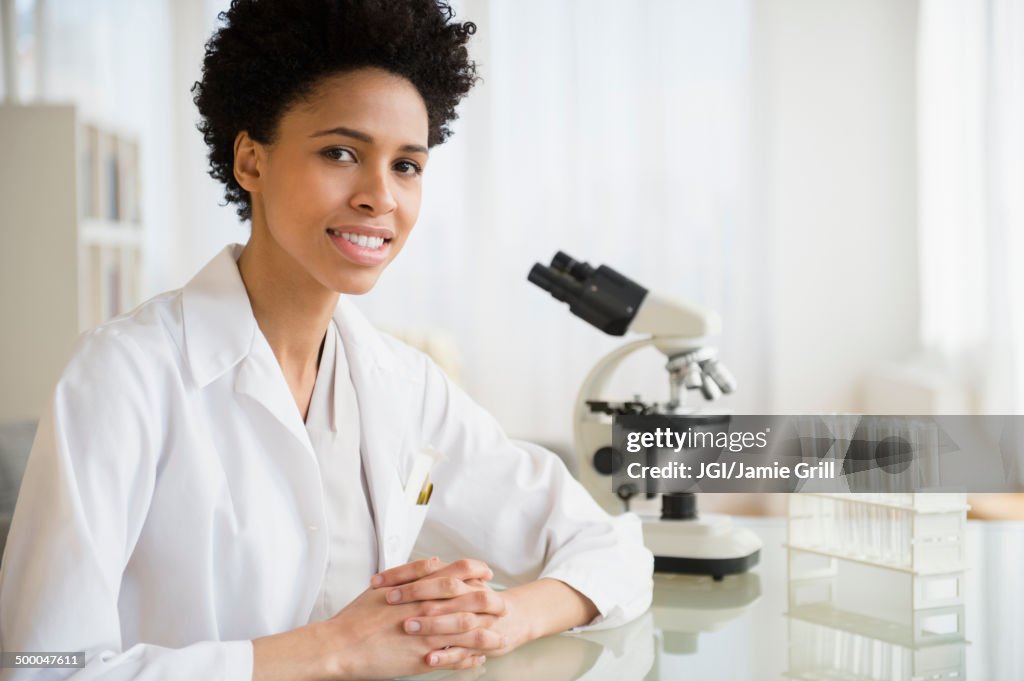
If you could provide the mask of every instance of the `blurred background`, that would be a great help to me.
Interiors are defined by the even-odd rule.
[[[572,400],[589,367],[623,340],[605,337],[525,279],[531,266],[561,250],[593,264],[607,264],[654,291],[714,309],[723,317],[720,356],[740,384],[721,406],[745,413],[1021,414],[1024,409],[1024,271],[1024,4],[1016,0],[651,0],[635,4],[604,0],[464,0],[454,3],[458,17],[479,24],[472,46],[484,79],[462,105],[452,140],[432,152],[422,216],[409,244],[375,290],[356,302],[374,322],[426,347],[514,435],[569,449]],[[189,89],[199,77],[203,48],[227,0],[2,0],[4,74],[0,214],[0,421],[28,421],[39,414],[77,333],[162,291],[179,287],[228,242],[245,242],[247,233],[206,171],[205,151]],[[668,392],[662,357],[637,357],[615,380],[611,397],[661,400]]]

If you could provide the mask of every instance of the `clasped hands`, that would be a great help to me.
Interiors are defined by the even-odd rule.
[[[517,606],[515,591],[493,591],[487,583],[494,574],[483,561],[466,559],[448,564],[435,557],[398,566],[374,575],[369,588],[325,624],[326,647],[332,651],[331,678],[384,678],[439,669],[467,669],[481,666],[488,655],[504,654],[530,640],[532,636],[527,616]]]
[[[434,557],[398,566],[375,575],[371,580],[371,589],[382,593],[388,605],[418,604],[418,614],[404,619],[402,626],[405,633],[421,638],[430,649],[423,661],[432,668],[462,669],[478,666],[486,660],[486,655],[503,654],[524,643],[525,633],[517,632],[511,612],[513,605],[503,592],[493,591],[487,583],[493,579],[493,573],[485,562],[465,558],[449,564]]]

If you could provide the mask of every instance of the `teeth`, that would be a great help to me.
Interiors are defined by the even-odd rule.
[[[381,248],[386,240],[382,237],[372,237],[364,235],[359,235],[352,233],[340,233],[336,230],[330,228],[329,233],[335,236],[339,236],[354,244],[364,248],[375,249]]]

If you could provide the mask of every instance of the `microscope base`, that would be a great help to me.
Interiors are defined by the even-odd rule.
[[[708,575],[718,581],[727,575],[747,572],[758,563],[762,546],[760,538],[750,530],[733,526],[729,516],[706,514],[695,519],[683,520],[663,520],[657,516],[641,516],[645,543],[655,556],[655,571],[687,574]]]

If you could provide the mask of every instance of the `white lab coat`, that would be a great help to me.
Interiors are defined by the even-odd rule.
[[[85,669],[0,671],[0,679],[251,679],[253,638],[307,624],[323,578],[328,550],[322,482],[309,437],[276,359],[256,323],[235,262],[241,246],[227,247],[182,289],[156,297],[130,313],[83,335],[56,388],[52,404],[42,419],[25,474],[0,573],[0,647],[7,651],[86,651]],[[374,514],[380,569],[406,563],[413,548],[447,558],[474,557],[487,561],[501,583],[515,584],[546,576],[562,580],[590,598],[601,612],[593,626],[615,626],[640,615],[650,604],[652,556],[643,543],[637,517],[606,515],[554,455],[538,447],[510,442],[495,421],[420,353],[377,331],[343,296],[334,316],[342,335],[359,404],[362,455]],[[405,499],[402,489],[414,455],[429,443],[449,457],[431,471],[435,487],[429,506],[416,506]]]

